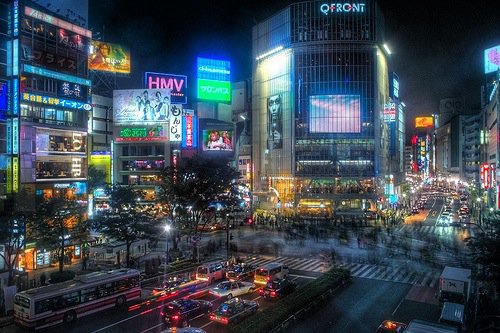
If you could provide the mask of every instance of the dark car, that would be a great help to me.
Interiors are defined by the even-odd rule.
[[[165,323],[170,326],[175,327],[185,327],[189,326],[190,321],[194,318],[204,314],[208,314],[212,312],[213,307],[212,303],[204,300],[183,299],[180,299],[170,302],[165,305],[161,314]]]
[[[272,298],[270,299],[282,297],[292,292],[296,289],[296,285],[294,282],[284,278],[285,279],[278,279],[268,282],[263,288],[259,290],[259,294],[266,298]]]
[[[252,281],[255,275],[256,267],[252,265],[248,265],[244,264],[242,265],[236,265],[231,268],[227,273],[227,278],[231,281],[249,280],[250,278]]]
[[[386,320],[382,322],[382,323],[378,328],[376,332],[377,333],[403,333],[407,326],[407,324],[399,322],[387,320]]]
[[[238,322],[244,318],[258,311],[259,304],[257,302],[249,300],[243,300],[239,298],[233,298],[221,304],[215,311],[211,313],[209,317],[211,321],[219,322],[226,325],[233,324]]]

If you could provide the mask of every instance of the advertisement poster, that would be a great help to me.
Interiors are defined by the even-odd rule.
[[[310,96],[309,112],[310,133],[359,133],[361,130],[360,105],[360,95],[317,95],[315,96]]]
[[[131,70],[130,51],[129,49],[121,45],[94,40],[91,40],[89,48],[88,69],[90,70],[103,71],[126,74],[130,74]]]
[[[167,122],[169,118],[169,110],[171,110],[170,97],[171,89],[134,89],[132,90],[114,90],[113,95],[113,119],[116,124],[140,124],[158,122]]]

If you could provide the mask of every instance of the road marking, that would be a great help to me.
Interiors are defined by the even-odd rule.
[[[302,275],[293,274],[289,274],[289,276],[296,277],[304,278],[309,279],[317,279],[317,277],[306,276]]]
[[[112,327],[116,325],[120,324],[129,320],[143,315],[145,313],[140,313],[131,317],[128,317],[124,319],[97,330],[92,332],[93,333],[101,332],[102,331]],[[153,311],[156,307],[156,309],[160,309],[163,305],[159,305],[154,308],[150,309],[152,310],[147,312],[149,312]]]

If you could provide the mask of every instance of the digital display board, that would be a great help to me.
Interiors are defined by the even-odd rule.
[[[118,136],[115,139],[116,142],[127,142],[150,141],[158,141],[167,140],[167,138],[164,134],[164,130],[162,124],[157,126],[147,127],[127,127],[120,129]]]
[[[145,89],[171,89],[171,103],[176,104],[187,104],[187,76],[162,73],[149,72],[145,72]]]
[[[139,124],[159,122],[167,122],[169,117],[169,110],[171,109],[170,96],[170,89],[133,89],[131,90],[114,90],[113,95],[113,119],[116,124]]]
[[[231,99],[231,65],[230,61],[197,57],[197,95],[199,99],[225,102],[229,102]]]
[[[102,71],[126,74],[130,74],[131,70],[130,50],[123,46],[111,43],[95,40],[91,40],[89,46],[88,70]]]
[[[486,74],[490,73],[495,72],[500,68],[500,45],[485,50],[484,53],[484,73]]]
[[[81,102],[68,100],[64,99],[41,95],[29,93],[22,93],[22,100],[32,102],[55,106],[66,108],[69,108],[88,111],[92,109],[90,104]]]
[[[426,116],[422,117],[416,117],[415,120],[415,128],[424,128],[433,127],[433,117],[431,116]]]
[[[316,95],[309,98],[309,128],[311,133],[360,133],[361,129],[360,112],[360,95]]]
[[[202,143],[203,151],[233,151],[233,130],[213,130],[205,129],[202,133]]]
[[[111,184],[112,183],[111,178],[111,154],[108,152],[91,152],[90,157],[89,165],[90,165],[101,171],[105,172],[106,175],[105,180],[107,184]],[[95,191],[94,194],[95,196]]]

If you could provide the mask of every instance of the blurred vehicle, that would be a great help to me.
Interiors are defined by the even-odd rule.
[[[162,333],[203,333],[207,333],[206,331],[200,328],[194,327],[188,327],[184,328],[168,328],[168,329],[161,332]]]
[[[166,324],[172,327],[188,327],[191,320],[199,316],[206,314],[210,314],[213,309],[212,303],[204,300],[195,300],[185,298],[187,299],[180,299],[167,303],[163,308],[160,314]]]
[[[226,270],[223,264],[219,262],[215,263],[210,263],[202,265],[197,267],[196,275],[196,279],[199,280],[208,281],[210,284],[218,280],[225,278]]]
[[[295,290],[297,286],[294,282],[287,279],[276,279],[266,284],[265,287],[259,290],[259,294],[265,298],[278,298],[287,295]]]
[[[272,262],[259,267],[255,273],[254,283],[264,285],[273,280],[281,278],[284,278],[288,276],[289,272],[288,266],[286,266],[280,263]]]
[[[191,280],[179,278],[174,278],[164,282],[162,287],[153,288],[152,295],[165,299],[174,296],[181,296],[191,292],[195,292],[195,291],[205,287],[209,284],[205,281],[201,280]]]
[[[221,304],[215,311],[211,313],[209,317],[211,321],[213,321],[228,325],[236,323],[242,319],[258,311],[259,305],[256,301],[247,300],[243,300],[239,298],[234,298]]]
[[[253,265],[242,264],[238,265],[235,265],[228,271],[226,275],[230,282],[231,281],[237,281],[242,280],[253,279],[255,275],[256,267]]]
[[[237,281],[233,282],[229,281],[224,281],[217,284],[218,285],[210,290],[209,293],[216,296],[221,297],[226,297],[229,299],[245,294],[253,292],[255,289],[255,284],[250,282]]]
[[[384,320],[378,328],[376,332],[377,333],[403,333],[407,326],[407,324],[399,322],[388,320]]]

